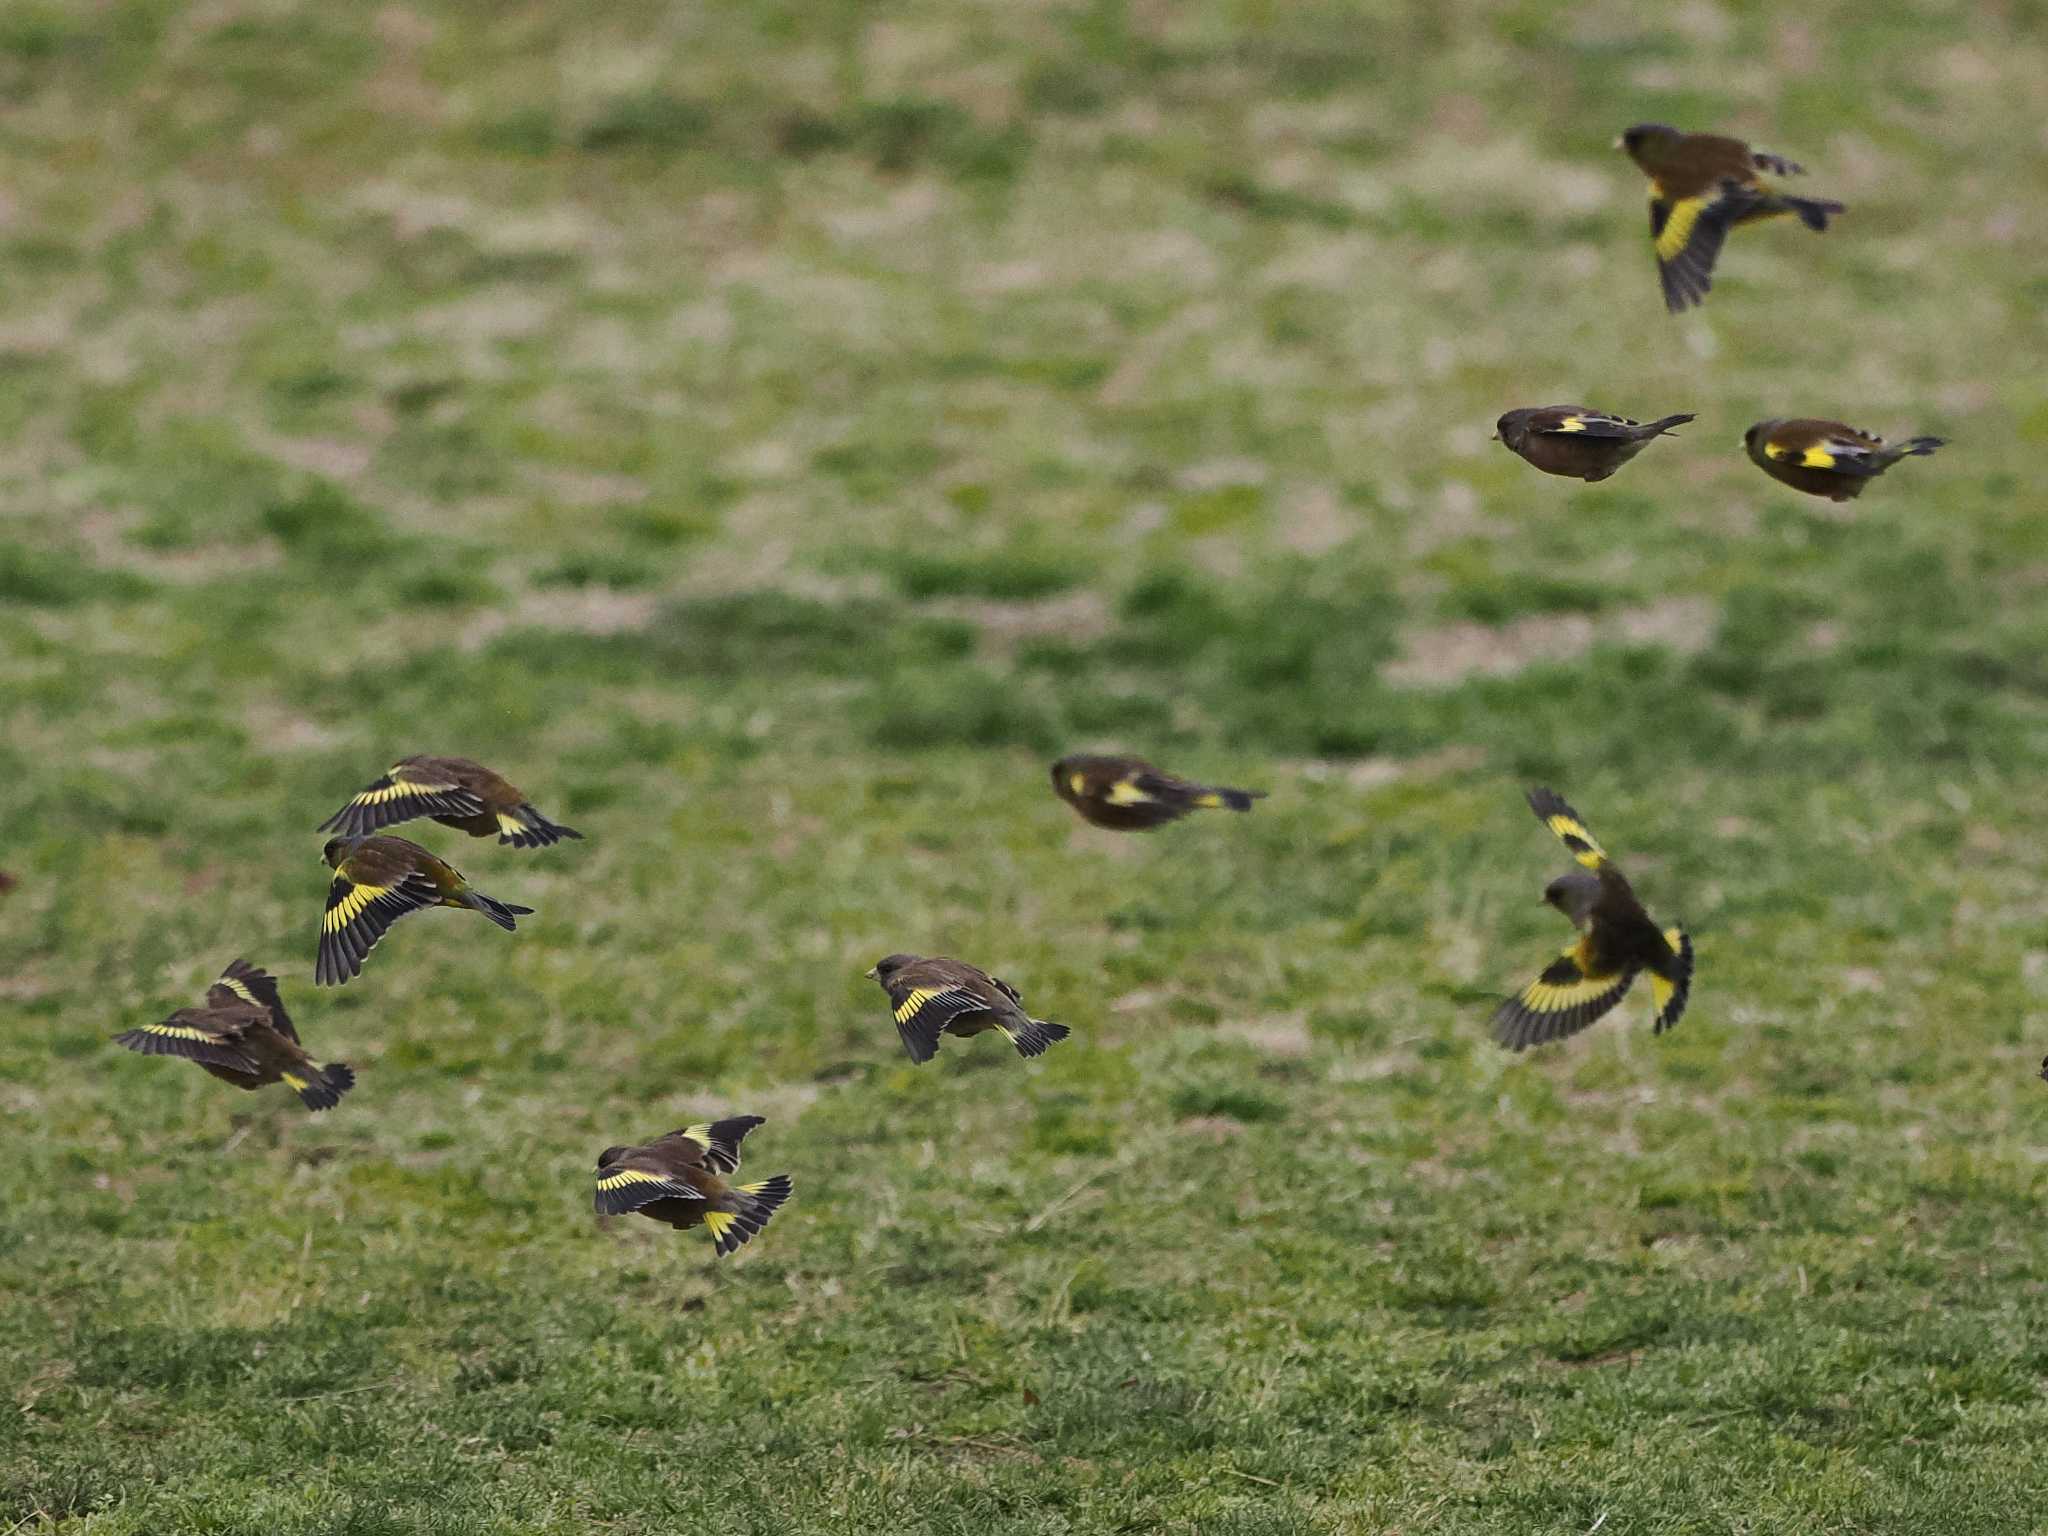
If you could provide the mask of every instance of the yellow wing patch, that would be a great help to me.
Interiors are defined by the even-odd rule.
[[[216,984],[225,988],[239,998],[252,1006],[260,1007],[264,1006],[256,997],[251,989],[239,978],[224,974],[218,980]]]
[[[912,1018],[929,1002],[950,989],[918,988],[911,991],[894,1010],[894,1016],[898,1023],[906,1022]]]
[[[616,1189],[636,1184],[665,1184],[671,1181],[662,1176],[639,1170],[627,1169],[605,1175],[597,1180],[597,1187],[602,1190]]]
[[[141,1032],[172,1038],[206,1042],[214,1042],[219,1038],[208,1031],[188,1026],[176,1026],[165,1022],[140,1026]]]
[[[354,885],[335,905],[327,910],[323,917],[323,930],[330,933],[339,932],[351,923],[375,900],[390,893],[393,888],[384,886]],[[347,878],[338,874],[337,879]]]
[[[1817,445],[1801,448],[1775,442],[1768,442],[1765,449],[1767,456],[1777,461],[1795,461],[1798,466],[1821,469],[1834,468],[1837,464],[1837,457],[1824,446]]]
[[[1521,1003],[1531,1011],[1542,1014],[1562,1013],[1598,1001],[1619,990],[1625,990],[1632,978],[1626,971],[1604,976],[1588,976],[1581,969],[1576,977],[1568,982],[1545,979],[1556,973],[1554,969],[1529,984],[1520,995]],[[1580,964],[1577,945],[1563,951],[1577,969]]]
[[[394,777],[399,772],[395,768],[388,776],[394,781],[384,786],[364,790],[355,796],[351,803],[373,805],[430,794],[444,793],[460,788],[452,783],[428,783]]]
[[[1113,785],[1105,798],[1107,804],[1115,806],[1127,806],[1154,803],[1154,797],[1145,792],[1130,780],[1119,780]]]
[[[1659,260],[1667,263],[1676,259],[1687,247],[1700,217],[1707,205],[1707,199],[1695,197],[1680,200],[1672,204],[1664,225],[1654,241],[1655,253]],[[1652,197],[1661,197],[1661,192],[1652,184]]]
[[[1578,862],[1588,868],[1597,869],[1606,859],[1605,852],[1587,828],[1574,817],[1563,813],[1553,813],[1545,818],[1545,824],[1571,851]]]
[[[1554,430],[1566,433],[1580,433],[1586,431],[1586,424],[1581,417],[1575,415],[1562,418]]]

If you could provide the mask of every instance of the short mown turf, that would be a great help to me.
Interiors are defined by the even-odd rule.
[[[1081,4],[348,5],[10,0],[0,7],[0,743],[0,1323],[0,1533],[627,1533],[2022,1532],[2048,1521],[2042,1052],[2048,1051],[2048,553],[2039,7]],[[538,909],[513,935],[446,911],[400,924],[345,989],[313,989],[322,818],[399,755],[479,757],[588,839],[529,854],[409,825],[495,897]],[[1569,936],[1538,894],[1569,862],[1521,801],[1531,782],[1560,788],[1700,958],[1689,1015],[1653,1042],[1646,995],[1568,1046],[1509,1057],[1485,1021]],[[1788,224],[1737,232],[1699,315],[1662,312],[1638,173],[1608,142],[1644,117],[1739,132],[1797,159],[1850,210],[1822,237]],[[729,1113],[761,1113],[746,1172],[793,1174],[797,1194],[757,1242],[719,1264],[705,1235],[590,1214],[597,1151]],[[185,1005],[236,955],[277,971],[304,1036],[360,1082],[331,1114],[121,1051],[108,1037]],[[983,1037],[912,1069],[866,967],[896,949],[971,958],[1075,1034],[1034,1064]],[[1097,747],[1271,794],[1253,810],[1125,837],[1086,828],[1050,792],[1047,762]],[[1807,413],[1953,440],[1840,509],[1770,483],[1738,446],[1753,419]],[[1699,418],[1599,487],[1541,477],[1487,438],[1500,410],[1555,402]]]

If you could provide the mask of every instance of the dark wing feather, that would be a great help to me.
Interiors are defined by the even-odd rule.
[[[316,984],[337,985],[360,973],[363,961],[395,920],[440,902],[440,893],[431,878],[414,870],[390,886],[358,885],[337,870],[323,918],[316,967]]]
[[[1517,996],[1501,1002],[1492,1019],[1493,1036],[1502,1045],[1516,1051],[1576,1034],[1610,1012],[1625,996],[1637,974],[1633,966],[1603,977],[1586,974],[1576,948],[1555,960]]]
[[[596,1174],[594,1201],[596,1213],[609,1216],[627,1214],[655,1201],[666,1198],[702,1201],[705,1196],[686,1181],[662,1168],[658,1160],[642,1150],[628,1154]]]
[[[276,979],[269,973],[238,958],[226,968],[219,979],[208,990],[208,1006],[221,1009],[240,1004],[265,1009],[278,1032],[293,1043],[300,1043],[300,1038],[282,1002]]]
[[[363,789],[316,830],[337,832],[344,836],[364,836],[411,819],[430,816],[468,817],[482,814],[486,808],[482,800],[447,774],[400,762]]]
[[[172,1056],[251,1075],[257,1072],[256,1064],[219,1032],[188,1022],[186,1017],[175,1015],[170,1019],[126,1031],[114,1037],[116,1042],[140,1054]]]
[[[936,1055],[939,1035],[956,1018],[990,1011],[990,1002],[959,984],[922,985],[899,982],[889,987],[895,1021],[907,1051],[913,1061],[921,1064]]]

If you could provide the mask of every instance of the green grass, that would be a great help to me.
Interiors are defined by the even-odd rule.
[[[0,869],[0,1361],[0,1532],[1455,1532],[2028,1532],[2048,1523],[2043,1113],[2048,671],[2038,83],[2048,72],[2039,8],[1685,6],[1659,18],[1561,5],[895,5],[187,7],[168,0],[26,0],[0,9]],[[464,752],[499,766],[588,841],[525,855],[414,826],[494,895],[539,909],[514,937],[443,912],[401,926],[346,989],[312,989],[320,820],[398,754]],[[1564,789],[1701,958],[1691,1014],[1653,1041],[1639,1004],[1564,1048],[1507,1058],[1484,1020],[1565,936],[1535,896],[1564,861],[1519,796],[1535,780]],[[1851,211],[1832,231],[1743,230],[1702,316],[1663,315],[1618,128],[1653,116],[1743,132],[1799,158]],[[714,1264],[704,1235],[590,1216],[594,1154],[710,1113],[764,1113],[747,1168],[794,1175],[797,1198],[740,1258]],[[117,1050],[107,1036],[186,1004],[237,953],[278,970],[305,1036],[361,1082],[330,1116]],[[1075,1036],[1033,1065],[984,1038],[910,1068],[865,968],[898,948],[980,960]],[[1737,447],[1756,417],[1810,413],[1954,439],[1841,511],[1774,486]],[[1046,760],[1095,745],[1271,794],[1147,839],[1087,830],[1047,791]],[[1501,409],[1561,401],[1700,419],[1598,488],[1539,477],[1486,439]]]

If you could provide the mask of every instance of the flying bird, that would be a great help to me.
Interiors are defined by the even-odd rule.
[[[740,1142],[764,1117],[750,1115],[687,1126],[641,1146],[611,1146],[598,1155],[594,1203],[598,1214],[608,1216],[637,1213],[680,1230],[702,1224],[711,1233],[717,1255],[727,1256],[760,1232],[793,1191],[791,1180],[782,1173],[756,1183],[732,1184],[726,1178],[740,1166]]]
[[[1496,439],[1539,470],[1549,474],[1595,482],[1608,478],[1658,437],[1696,418],[1692,413],[1673,414],[1646,424],[1575,405],[1512,409],[1497,420]]]
[[[418,910],[438,906],[474,909],[508,931],[516,929],[515,916],[532,914],[532,908],[506,904],[473,889],[459,872],[425,848],[400,836],[379,835],[363,837],[334,837],[324,845],[323,860],[335,870],[322,920],[315,975],[317,985],[339,985],[360,974],[364,960],[392,923]]]
[[[114,1037],[119,1044],[143,1054],[180,1057],[197,1062],[207,1073],[247,1091],[283,1081],[313,1111],[331,1109],[354,1084],[354,1072],[343,1063],[318,1063],[306,1052],[282,1002],[274,976],[237,958],[209,988],[204,1007],[180,1009],[161,1022],[132,1029]]]
[[[1790,213],[1812,231],[1826,230],[1830,216],[1845,211],[1842,203],[1780,194],[1765,183],[1760,172],[1780,176],[1803,174],[1803,167],[1775,154],[1754,150],[1742,140],[1716,135],[1686,133],[1663,123],[1641,123],[1627,129],[1616,142],[1648,177],[1651,233],[1666,305],[1673,314],[1704,301],[1725,235],[1732,227]]]
[[[1056,792],[1088,823],[1111,830],[1150,830],[1200,809],[1226,808],[1244,813],[1266,792],[1206,786],[1161,771],[1136,757],[1069,755],[1052,764],[1051,777]]]
[[[317,829],[356,838],[422,816],[480,837],[497,834],[501,843],[521,849],[552,845],[563,839],[581,839],[582,833],[548,820],[527,799],[524,792],[487,767],[466,758],[419,755],[403,758],[362,790]]]
[[[1930,455],[1947,441],[1939,437],[1917,436],[1895,446],[1840,422],[1811,418],[1762,420],[1745,433],[1744,444],[1751,459],[1770,476],[1802,492],[1840,502],[1858,497],[1868,483],[1904,457]]]
[[[1067,1027],[1028,1016],[1017,992],[1006,983],[969,964],[942,957],[928,958],[899,953],[885,957],[866,973],[887,991],[902,1042],[914,1063],[928,1062],[937,1052],[941,1033],[966,1038],[991,1029],[1001,1032],[1025,1058],[1036,1057],[1071,1033]]]
[[[1580,937],[1517,995],[1502,1002],[1491,1019],[1495,1040],[1514,1051],[1571,1036],[1591,1025],[1619,1004],[1640,973],[1649,973],[1655,1012],[1653,1033],[1660,1034],[1678,1023],[1688,1000],[1694,965],[1692,939],[1679,927],[1660,928],[1647,913],[1628,882],[1573,809],[1553,790],[1538,787],[1527,794],[1530,807],[1583,867],[1549,882],[1542,899],[1570,918]]]

